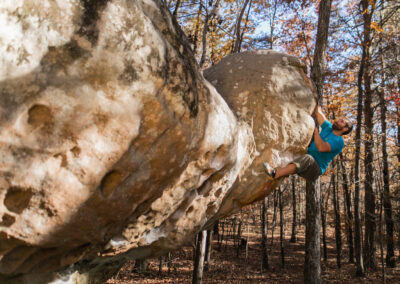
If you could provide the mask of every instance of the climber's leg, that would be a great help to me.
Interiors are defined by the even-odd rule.
[[[275,178],[285,177],[295,173],[296,169],[296,165],[292,163],[289,164],[282,168],[276,168],[276,171]]]
[[[268,176],[276,179],[288,176],[292,174],[296,173],[300,176],[308,180],[315,180],[320,174],[320,168],[318,164],[314,158],[310,154],[305,154],[295,159],[295,160],[284,167],[280,168],[273,168],[267,163],[263,163],[264,170]]]
[[[317,161],[310,155],[308,153],[297,158],[292,162],[295,166],[296,168],[295,173],[304,178],[311,181],[315,180],[321,175],[321,171]]]

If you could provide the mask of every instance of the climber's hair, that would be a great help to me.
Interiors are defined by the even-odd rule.
[[[342,133],[342,137],[344,135],[348,135],[353,129],[353,123],[348,119],[346,119],[346,126],[348,129],[348,130]]]

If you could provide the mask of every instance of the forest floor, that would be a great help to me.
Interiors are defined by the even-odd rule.
[[[246,257],[246,248],[240,248],[238,256],[233,239],[223,240],[220,251],[218,242],[214,238],[210,264],[203,276],[203,283],[303,283],[304,243],[304,225],[298,229],[296,244],[290,242],[290,224],[288,224],[285,231],[284,248],[284,268],[282,264],[281,251],[279,233],[279,227],[276,226],[274,239],[272,244],[271,233],[267,236],[268,244],[269,269],[261,269],[261,236],[259,232],[253,233],[243,233],[242,238],[248,239],[248,252]],[[163,269],[159,274],[159,259],[149,259],[147,271],[139,273],[133,271],[134,261],[126,263],[116,276],[108,281],[107,284],[116,283],[120,284],[143,283],[153,284],[164,283],[191,283],[193,266],[193,246],[189,245],[175,251],[171,252],[169,273],[163,257]],[[343,249],[341,261],[341,268],[338,268],[336,260],[336,246],[334,237],[334,226],[328,225],[327,230],[327,261],[322,260],[322,283],[383,283],[379,246],[377,251],[378,270],[367,272],[365,277],[355,277],[356,266],[348,262],[348,253],[345,236],[342,236]],[[397,268],[385,268],[386,283],[400,283],[400,264]]]

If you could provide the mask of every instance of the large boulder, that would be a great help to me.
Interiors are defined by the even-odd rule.
[[[73,283],[101,282],[117,271],[126,259],[141,258],[160,255],[183,244],[200,230],[241,207],[265,196],[276,184],[265,181],[260,161],[267,160],[276,165],[284,165],[295,155],[305,150],[312,132],[312,120],[309,116],[314,106],[312,87],[303,72],[301,62],[291,56],[268,52],[248,53],[229,58],[232,69],[219,65],[205,73],[224,95],[225,101],[210,83],[203,78],[185,37],[160,1],[100,0],[28,0],[0,2],[0,18],[5,20],[0,36],[0,282],[31,283],[46,283],[60,278]],[[237,73],[243,69],[244,73],[254,72],[254,76],[229,78],[229,74]],[[261,64],[241,64],[250,58]]]
[[[219,218],[232,213],[234,209],[241,206],[235,206],[234,202],[243,205],[262,198],[275,187],[265,182],[265,175],[261,173],[263,161],[267,161],[274,167],[284,166],[300,155],[305,153],[311,138],[315,124],[310,114],[315,106],[316,93],[313,83],[306,75],[306,66],[303,61],[295,57],[270,50],[259,50],[233,54],[224,58],[217,64],[204,71],[205,78],[211,82],[229,105],[239,122],[250,125],[253,133],[256,146],[256,155],[251,164],[241,176],[240,183],[235,183],[225,199],[216,217]]]

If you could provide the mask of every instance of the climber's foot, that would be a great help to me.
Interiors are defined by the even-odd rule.
[[[265,172],[269,177],[274,178],[275,178],[276,173],[276,169],[271,167],[266,161],[264,164],[263,162],[263,167]]]

